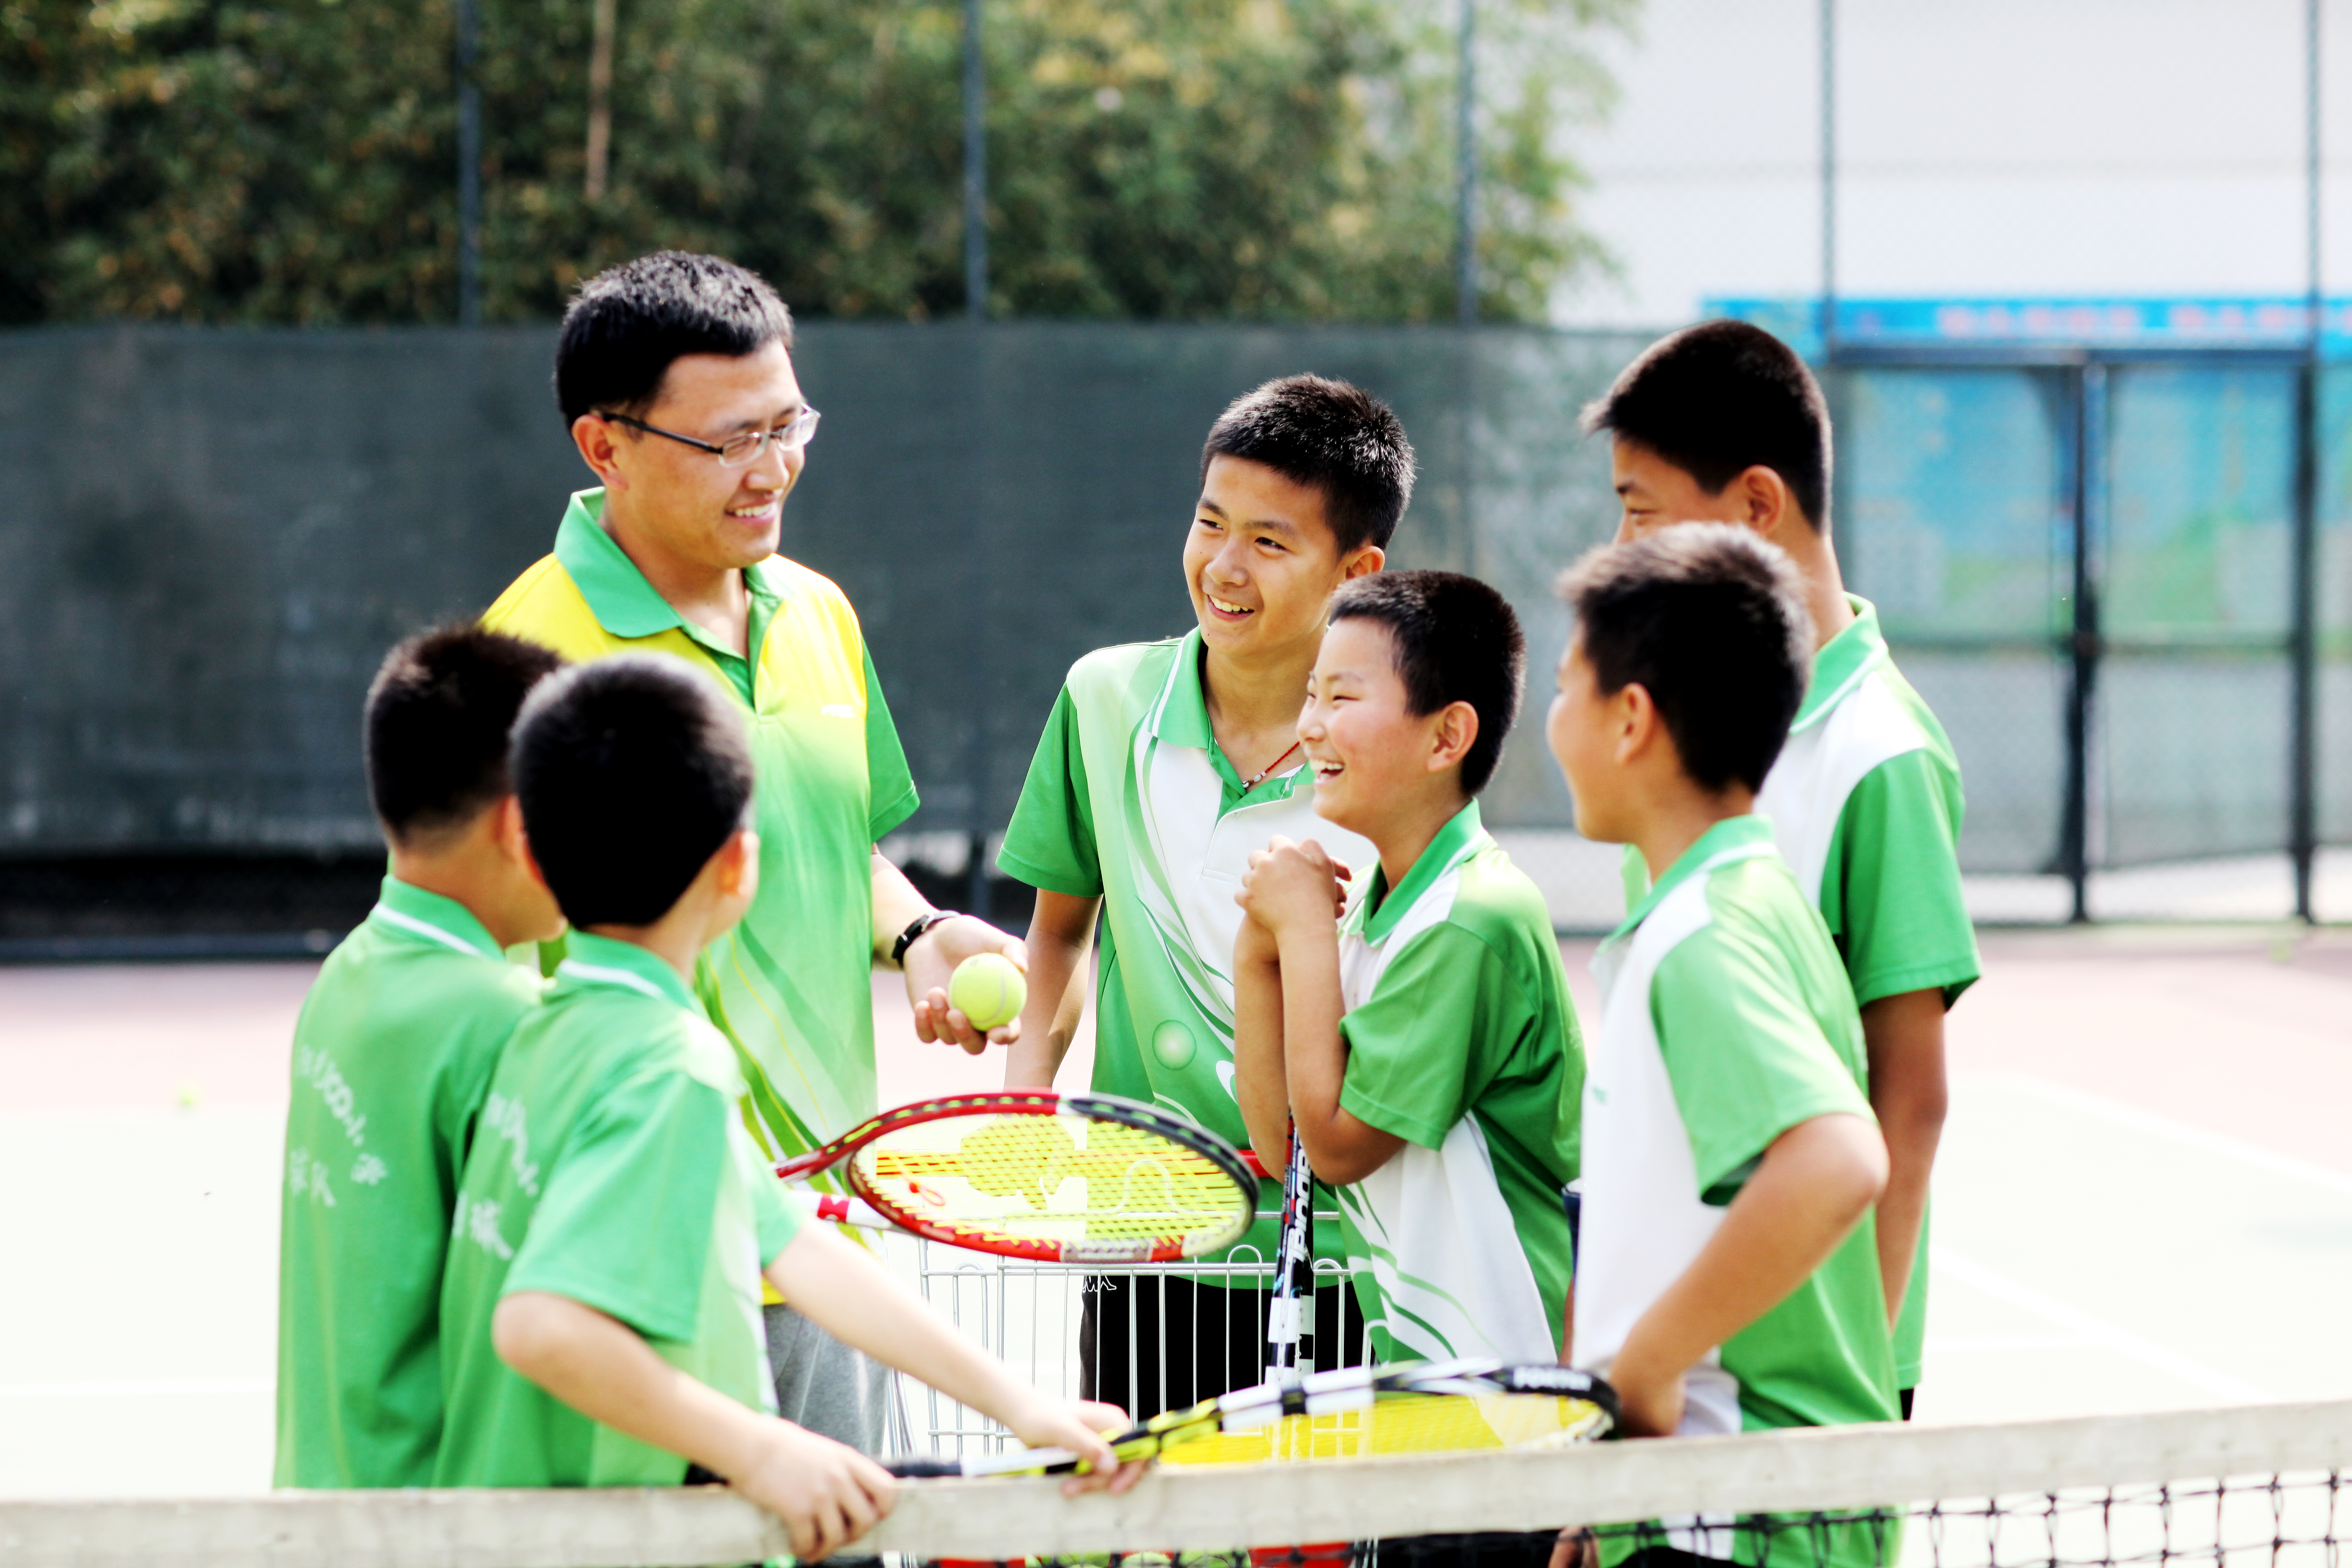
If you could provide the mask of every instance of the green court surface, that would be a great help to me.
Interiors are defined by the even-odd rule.
[[[1952,1016],[1953,1100],[1937,1190],[1935,1294],[1920,1418],[1949,1423],[2352,1394],[2343,1304],[2352,1289],[2352,940],[2244,928],[1987,933],[1985,978]],[[0,1496],[203,1495],[261,1489],[269,1477],[279,1143],[289,1031],[310,969],[293,965],[0,970]],[[914,1042],[896,976],[877,977],[885,1102],[994,1081],[998,1064]],[[1570,969],[1589,1015],[1588,943],[1569,943]]]

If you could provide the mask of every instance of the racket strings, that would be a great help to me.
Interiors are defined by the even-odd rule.
[[[1207,1156],[1150,1131],[1068,1116],[977,1114],[933,1120],[885,1133],[854,1156],[869,1199],[887,1211],[893,1205],[939,1230],[1045,1236],[1084,1240],[1144,1239],[1227,1229],[1250,1200],[1231,1175]]]
[[[1604,1418],[1600,1406],[1583,1399],[1549,1394],[1383,1394],[1370,1407],[1317,1415],[1291,1415],[1267,1426],[1236,1431],[1185,1430],[1171,1434],[1159,1451],[1164,1463],[1190,1465],[1220,1465],[1282,1461],[1313,1461],[1393,1454],[1451,1452],[1571,1443],[1588,1439]]]

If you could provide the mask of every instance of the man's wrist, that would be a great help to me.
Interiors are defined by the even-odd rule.
[[[938,926],[954,919],[962,918],[961,911],[935,909],[917,917],[903,929],[894,942],[888,960],[893,966],[903,968],[907,954],[916,943],[929,934]]]

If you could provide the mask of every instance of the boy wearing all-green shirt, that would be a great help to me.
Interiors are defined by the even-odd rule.
[[[1525,643],[1509,605],[1488,585],[1451,573],[1405,572],[1362,579],[1336,595],[1297,730],[1314,773],[1318,815],[1370,840],[1377,858],[1349,878],[1313,841],[1277,840],[1251,858],[1235,952],[1237,1094],[1261,1161],[1280,1160],[1293,1122],[1317,1176],[1338,1189],[1349,1274],[1365,1313],[1376,1361],[1484,1355],[1509,1363],[1552,1362],[1560,1349],[1573,1256],[1559,1190],[1578,1174],[1577,1094],[1583,1077],[1582,1044],[1542,897],[1481,827],[1475,796],[1492,775],[1521,697]],[[1341,911],[1349,879],[1367,884],[1352,908]]]
[[[758,889],[761,846],[747,822],[754,778],[745,724],[716,681],[670,658],[621,655],[567,671],[537,692],[516,724],[512,766],[531,854],[574,930],[545,1003],[517,1029],[497,1068],[458,1194],[441,1305],[447,1423],[434,1480],[441,1486],[664,1485],[700,1473],[723,1480],[783,1519],[799,1556],[822,1556],[857,1537],[890,1507],[892,1478],[857,1450],[778,1418],[760,1305],[763,1276],[803,1314],[843,1342],[1003,1422],[1026,1442],[1076,1448],[1127,1484],[1097,1431],[1119,1425],[1119,1412],[1042,1396],[948,1326],[778,1183],[741,1116],[742,1072],[735,1050],[710,1023],[690,984],[698,956],[749,908]]]
[[[561,664],[551,652],[499,635],[465,627],[413,637],[391,651],[370,689],[363,724],[365,767],[372,803],[389,846],[390,866],[377,905],[328,958],[299,1014],[295,1033],[282,1211],[275,1485],[337,1489],[428,1485],[443,1428],[438,1329],[439,1285],[458,1175],[501,1045],[539,998],[537,975],[503,961],[503,947],[555,936],[563,923],[553,900],[530,867],[506,767],[508,732],[530,686]]]
[[[1371,846],[1316,818],[1296,723],[1334,591],[1379,569],[1412,493],[1414,454],[1392,412],[1359,388],[1316,375],[1272,380],[1233,402],[1204,441],[1201,489],[1181,558],[1197,627],[1181,638],[1097,649],[1075,664],[1048,719],[999,858],[1003,870],[1038,890],[1028,937],[1028,1001],[1007,1064],[1007,1088],[1051,1086],[1084,1010],[1086,948],[1100,931],[1093,1089],[1161,1105],[1236,1142],[1246,1135],[1234,1095],[1233,941],[1242,915],[1233,900],[1250,854],[1276,837],[1318,833],[1335,859],[1369,866]],[[1261,1380],[1267,1360],[1265,1296],[1213,1273],[1195,1280],[1106,1276],[1088,1281],[1081,1324],[1082,1389],[1150,1411],[1174,1408]],[[1304,1358],[1316,1366],[1341,1365],[1362,1337],[1341,1287],[1318,1289]],[[1263,1221],[1233,1256],[1263,1261],[1276,1255],[1275,1225]],[[1279,1210],[1281,1183],[1262,1183],[1259,1208]]]
[[[1684,521],[1717,521],[1744,525],[1783,549],[1801,574],[1815,637],[1809,683],[1788,740],[1756,800],[1783,857],[1830,931],[1863,1020],[1872,1103],[1888,1144],[1891,1176],[1876,1214],[1883,1285],[1895,1314],[1897,1375],[1906,1418],[1919,1377],[1926,1323],[1928,1184],[1946,1108],[1944,1014],[1980,972],[1956,856],[1964,807],[1957,757],[1940,724],[1893,664],[1873,605],[1845,592],[1828,526],[1832,431],[1822,391],[1798,354],[1751,324],[1719,319],[1670,335],[1643,353],[1585,415],[1586,428],[1610,431],[1622,540]],[[1647,888],[1647,870],[1628,854],[1629,908]]]
[[[1627,1436],[1694,1435],[1895,1419],[1899,1406],[1873,1217],[1889,1161],[1869,1104],[1862,1026],[1837,953],[1753,806],[1802,694],[1811,635],[1801,578],[1781,552],[1736,527],[1695,523],[1593,552],[1562,583],[1577,619],[1548,725],[1586,837],[1633,846],[1654,882],[1595,960],[1604,991],[1602,1019],[1581,1099],[1583,1196],[1570,1360],[1614,1384]],[[1865,1565],[1891,1559],[1891,1531],[1868,1522],[1828,1523],[1722,1517],[1660,1520],[1643,1531],[1604,1533],[1604,1563],[1641,1552],[1652,1568],[1702,1559]]]

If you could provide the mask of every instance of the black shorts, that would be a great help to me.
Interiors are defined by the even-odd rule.
[[[1080,1396],[1118,1405],[1138,1420],[1266,1381],[1265,1328],[1270,1292],[1262,1287],[1224,1287],[1169,1276],[1103,1275],[1085,1279],[1080,1327]],[[1350,1285],[1337,1282],[1316,1287],[1311,1321],[1299,1347],[1298,1364],[1316,1371],[1363,1363],[1365,1339],[1362,1313]]]

